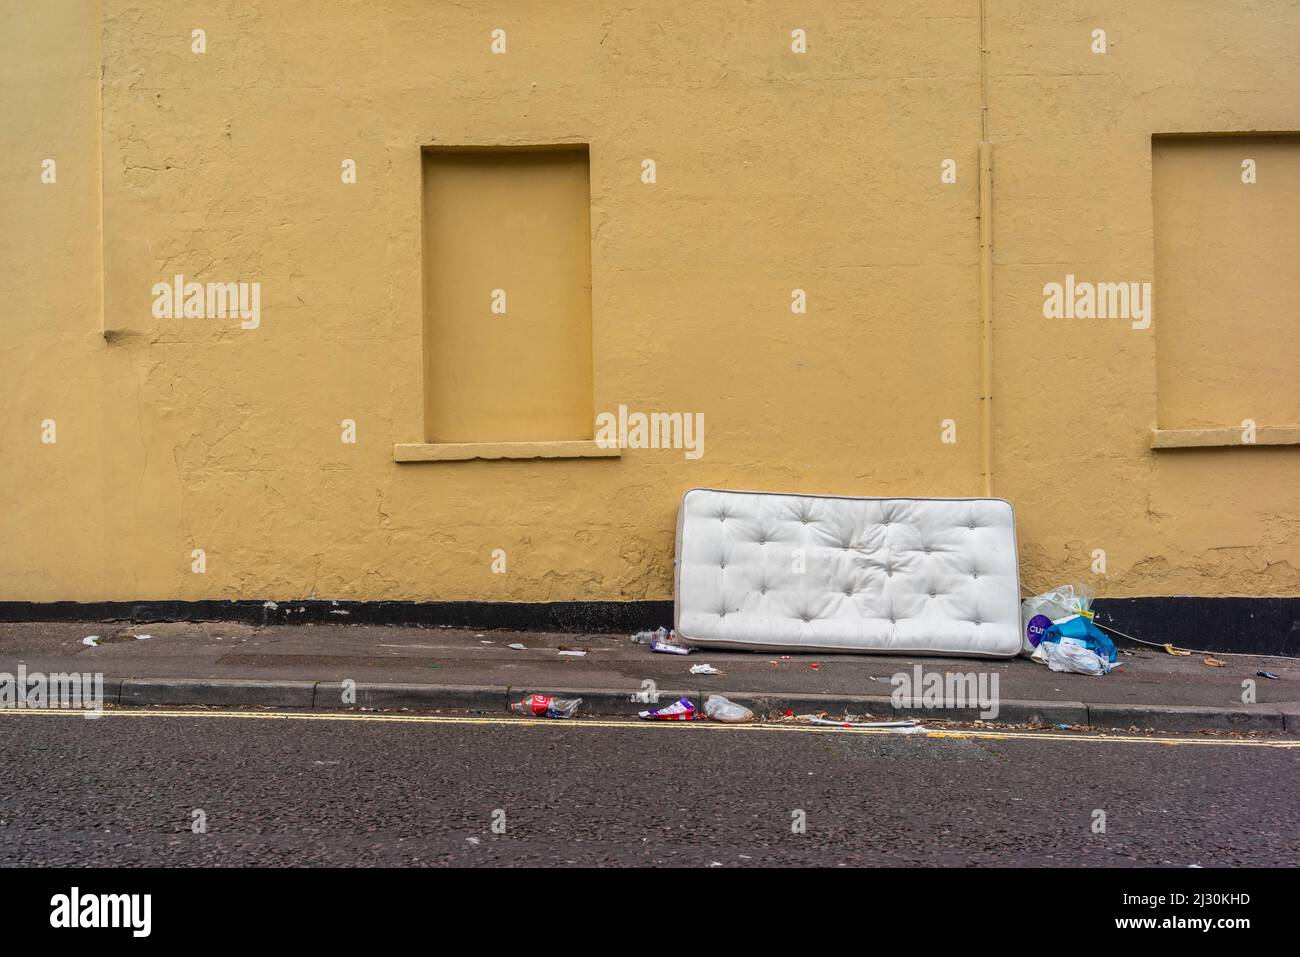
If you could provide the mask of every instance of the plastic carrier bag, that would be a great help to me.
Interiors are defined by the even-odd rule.
[[[1022,603],[1022,655],[1032,655],[1049,628],[1054,622],[1082,614],[1090,618],[1092,614],[1090,610],[1091,595],[1084,586],[1065,584],[1045,593],[1025,599]]]
[[[1104,658],[1084,647],[1066,642],[1044,642],[1039,646],[1033,658],[1043,660],[1053,672],[1069,672],[1094,675],[1102,675],[1108,673],[1113,666]]]

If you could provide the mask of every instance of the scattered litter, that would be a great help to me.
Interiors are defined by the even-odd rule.
[[[467,837],[466,842],[472,845],[476,846],[480,844],[480,839],[477,837]]]
[[[1034,660],[1048,665],[1053,671],[1103,675],[1118,666],[1118,653],[1114,643],[1093,621],[1095,613],[1091,609],[1091,593],[1085,586],[1065,584],[1048,592],[1023,600],[1021,612],[1022,634],[1022,653]]]
[[[690,667],[690,674],[715,675],[719,675],[724,673],[708,664],[701,664]]]
[[[482,644],[489,645],[491,645],[495,643],[487,640],[483,640],[479,642]]]
[[[1265,671],[1258,671],[1257,674],[1258,676],[1274,680],[1280,680],[1278,675]]]
[[[711,695],[705,700],[704,711],[708,718],[725,723],[743,723],[754,720],[754,715],[751,710],[733,702],[721,695]]]
[[[667,639],[671,633],[670,630],[661,626],[661,627],[654,631],[647,630],[638,632],[632,635],[630,640],[634,643],[643,644],[650,644],[657,639]]]
[[[568,699],[560,699],[540,694],[532,694],[510,705],[511,711],[522,714],[555,718],[569,718],[573,717],[582,701],[582,698]]]
[[[689,721],[696,717],[696,709],[694,705],[688,698],[682,697],[677,701],[664,708],[638,712],[641,719],[654,720]]]
[[[1165,643],[1163,646],[1164,650],[1170,655],[1175,656],[1190,656],[1192,652],[1175,648],[1171,643]]]
[[[781,713],[786,717],[794,717],[794,713],[791,709],[786,709]]]
[[[1068,640],[1050,641],[1044,639],[1038,646],[1031,658],[1048,665],[1049,669],[1056,672],[1067,672],[1101,676],[1120,665],[1084,646]]]
[[[691,653],[693,649],[683,644],[676,638],[675,633],[670,632],[667,637],[654,639],[649,645],[652,652],[686,655]]]
[[[134,635],[135,640],[149,640],[153,637],[150,635]]]
[[[1049,628],[1054,624],[1080,616],[1092,619],[1094,613],[1090,610],[1091,593],[1085,586],[1066,584],[1044,593],[1023,600],[1021,609],[1022,641],[1021,653],[1029,657],[1045,638]]]
[[[526,646],[521,643],[512,643],[508,645],[509,648],[517,650],[527,650]]]
[[[898,729],[918,727],[919,721],[912,719],[878,722],[865,722],[827,718],[811,714],[798,716],[814,724],[830,726],[887,729]]]
[[[93,647],[98,646],[100,639],[98,635],[91,635],[82,639],[82,644],[84,645]]]
[[[558,652],[559,655],[566,656],[581,657],[588,653],[584,650],[575,650],[563,649]]]
[[[1225,663],[1213,657],[1203,658],[1203,664],[1213,667],[1219,668],[1226,667]]]
[[[1054,728],[1061,730],[1069,730],[1073,728],[1073,726],[1069,724],[1063,724],[1059,723],[1054,725]]]
[[[480,639],[484,637],[485,636],[481,633],[477,634],[475,634],[474,638]]]
[[[810,663],[809,667],[814,670],[819,668],[819,664],[817,663]]]
[[[791,656],[789,655],[782,655],[784,656],[780,656],[780,660],[791,660]]]
[[[638,632],[630,636],[633,643],[648,644],[653,652],[685,655],[690,653],[694,650],[680,641],[677,637],[674,630],[661,627],[653,631],[646,630]]]
[[[278,604],[274,601],[269,601],[269,600],[263,603],[263,608],[269,610],[274,610],[278,609]]]

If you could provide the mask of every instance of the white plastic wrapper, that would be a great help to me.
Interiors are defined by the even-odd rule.
[[[706,700],[704,706],[705,713],[710,719],[726,723],[741,723],[754,720],[752,711],[719,695],[710,695]]]

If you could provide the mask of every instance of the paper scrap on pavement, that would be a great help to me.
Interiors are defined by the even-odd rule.
[[[919,721],[912,719],[877,722],[863,722],[823,718],[811,714],[798,716],[815,724],[831,726],[865,728],[890,729],[919,728]]]

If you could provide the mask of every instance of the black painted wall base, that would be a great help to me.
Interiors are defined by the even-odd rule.
[[[500,602],[333,601],[316,599],[270,602],[251,600],[60,602],[0,601],[0,621],[238,621],[255,624],[371,624],[600,633],[626,633],[673,624],[673,601],[512,603]],[[1271,598],[1175,596],[1099,599],[1094,604],[1099,623],[1145,641],[1207,651],[1300,656],[1300,597]]]
[[[128,620],[138,622],[175,621],[236,621],[253,624],[361,624],[443,626],[463,628],[577,632],[629,632],[672,625],[673,601],[600,602],[590,601],[536,603],[493,602],[341,601],[309,599],[272,601],[250,600],[55,602],[48,603],[0,601],[0,621],[73,621]]]
[[[1156,597],[1096,599],[1093,604],[1097,622],[1144,641],[1171,644],[1187,649],[1300,657],[1300,597],[1216,597],[1171,596]]]

